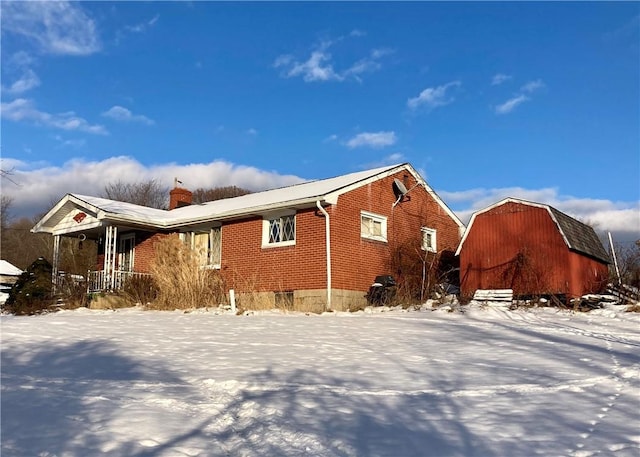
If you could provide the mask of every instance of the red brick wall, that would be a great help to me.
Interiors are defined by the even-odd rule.
[[[134,271],[144,273],[150,273],[151,269],[151,265],[155,255],[155,244],[168,235],[162,233],[136,232],[135,237]]]
[[[315,208],[296,212],[296,244],[292,246],[262,248],[262,218],[258,217],[222,224],[222,270],[228,286],[240,292],[300,290],[326,288],[326,265],[324,223],[324,217],[316,215]]]
[[[360,291],[367,291],[376,275],[388,273],[389,258],[395,247],[403,243],[413,243],[418,250],[421,242],[421,227],[426,226],[437,230],[438,250],[455,250],[460,239],[459,227],[421,185],[411,190],[404,201],[391,209],[396,199],[392,189],[393,178],[404,179],[402,172],[340,196],[337,204],[327,207],[331,222],[332,288]],[[315,208],[297,212],[296,217],[296,246],[272,248],[261,248],[262,219],[258,218],[222,224],[222,269],[228,285],[238,291],[269,291],[319,289],[326,288],[325,218]],[[360,233],[360,215],[362,210],[388,217],[388,243],[362,239]],[[409,174],[408,188],[412,188],[416,183]]]
[[[332,254],[333,288],[367,291],[376,275],[389,274],[396,276],[396,272],[389,271],[390,257],[399,246],[410,245],[419,250],[422,242],[421,227],[436,228],[437,250],[455,250],[460,239],[460,233],[457,224],[422,186],[414,187],[416,183],[412,176],[408,176],[406,187],[411,189],[402,202],[391,208],[396,199],[391,187],[395,177],[403,182],[406,172],[402,172],[362,187],[339,197],[338,204],[330,208],[330,214],[332,218]],[[362,210],[387,217],[387,243],[362,238],[360,232],[360,214]]]

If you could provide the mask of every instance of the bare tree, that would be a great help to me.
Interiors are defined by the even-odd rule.
[[[149,180],[136,183],[126,183],[120,180],[106,185],[104,189],[104,196],[109,199],[131,203],[154,208],[163,209],[167,208],[168,198],[168,188],[162,185],[154,178]]]
[[[618,264],[621,282],[624,284],[638,288],[640,285],[640,240],[626,245],[620,244],[616,244],[615,248],[617,255]]]
[[[12,168],[10,169],[0,169],[0,177],[6,179],[12,183],[16,185],[18,185],[18,183],[14,181],[11,177],[14,173],[14,169]]]
[[[251,191],[235,186],[225,186],[223,187],[218,187],[206,189],[204,188],[199,188],[193,191],[193,203],[203,203],[211,201],[240,196],[251,193]]]
[[[0,198],[0,229],[3,230],[7,227],[10,219],[10,209],[14,200],[10,197],[3,194]]]

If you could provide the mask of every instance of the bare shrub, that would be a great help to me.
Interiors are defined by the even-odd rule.
[[[451,251],[447,250],[436,252],[422,250],[420,240],[411,240],[393,248],[391,258],[387,268],[393,273],[397,281],[397,292],[393,303],[386,303],[390,305],[400,304],[407,306],[418,304],[433,296],[437,293],[442,294],[441,285],[453,286],[457,287],[459,284],[457,260]]]
[[[212,306],[217,306],[224,301],[224,284],[218,271],[199,267],[198,254],[183,244],[177,236],[168,236],[159,241],[155,246],[155,257],[152,267],[152,271],[158,291],[157,298],[148,307],[155,309],[188,309]]]
[[[154,302],[158,295],[158,287],[153,276],[149,275],[141,276],[136,275],[129,278],[125,281],[122,292],[125,298],[133,305],[138,304],[145,305]]]
[[[89,297],[87,294],[87,285],[83,278],[78,278],[76,275],[66,274],[60,277],[58,285],[58,293],[66,309],[74,309],[87,306],[89,302]]]

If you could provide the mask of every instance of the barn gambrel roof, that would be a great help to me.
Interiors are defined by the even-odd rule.
[[[459,255],[468,234],[471,230],[476,217],[493,209],[508,203],[513,203],[545,209],[555,223],[566,244],[569,249],[586,255],[603,262],[610,263],[610,259],[595,231],[592,227],[564,213],[549,205],[509,197],[478,211],[473,214],[456,252],[456,255]]]

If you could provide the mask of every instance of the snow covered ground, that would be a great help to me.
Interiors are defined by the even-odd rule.
[[[114,311],[75,310],[34,317],[2,316],[1,456],[394,456],[640,456],[640,315],[611,308],[583,314],[547,309],[512,311],[473,308],[462,314],[438,310],[336,313],[320,315],[265,313],[239,316],[209,312],[154,312],[129,309]]]

